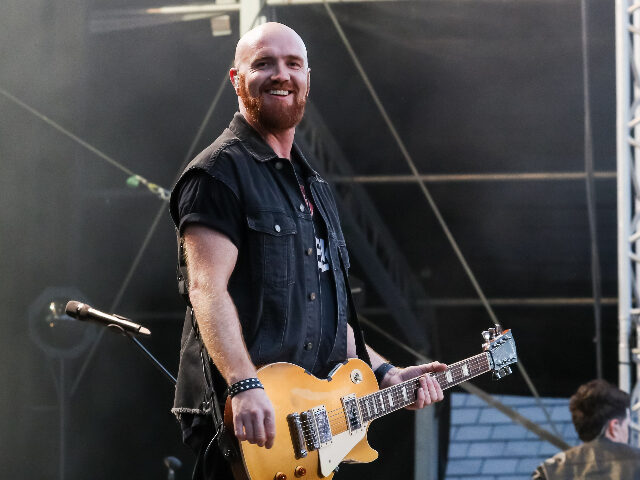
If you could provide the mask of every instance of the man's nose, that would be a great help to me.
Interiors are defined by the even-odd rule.
[[[274,81],[283,82],[290,80],[290,75],[287,67],[284,62],[276,62],[274,69],[270,78]]]

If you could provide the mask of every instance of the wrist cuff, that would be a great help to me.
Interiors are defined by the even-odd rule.
[[[382,364],[374,371],[374,374],[376,378],[379,385],[389,370],[391,370],[395,366],[390,363],[386,362]]]
[[[258,388],[264,389],[264,387],[258,378],[248,378],[237,382],[229,386],[227,390],[227,393],[230,398],[233,398],[234,396],[247,390]]]

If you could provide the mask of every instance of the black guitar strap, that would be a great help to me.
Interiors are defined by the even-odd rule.
[[[371,368],[372,366],[371,361],[367,349],[363,331],[359,321],[349,282],[344,263],[341,259],[344,275],[345,285],[347,293],[347,297],[349,306],[349,318],[348,323],[352,326],[354,333],[356,348],[356,353],[359,358],[367,363]]]
[[[222,412],[215,392],[213,376],[211,369],[211,361],[198,330],[193,308],[189,307],[192,325],[195,334],[199,341],[200,347],[200,353],[206,385],[206,389],[204,402],[204,410],[210,409],[212,417],[214,429],[214,435],[210,442],[208,450],[215,441],[219,449],[223,455],[227,460],[238,456],[237,445],[228,433],[224,424],[224,417]]]
[[[211,409],[216,435],[223,427],[223,416],[215,394],[213,377],[211,369],[211,363],[207,352],[199,332],[195,318],[193,308],[189,307],[189,312],[194,333],[200,344],[200,355],[202,363],[204,377],[206,384],[206,389],[204,403],[205,410]]]
[[[175,229],[178,248],[178,254],[176,274],[178,286],[178,291],[188,306],[191,307],[188,291],[188,280],[186,258],[184,248],[184,241],[178,229]]]

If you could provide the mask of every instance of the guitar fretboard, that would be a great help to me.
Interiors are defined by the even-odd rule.
[[[418,377],[359,398],[358,402],[363,421],[367,422],[407,406],[415,402],[417,397],[417,391],[420,386]],[[447,389],[491,370],[488,353],[484,352],[475,356],[448,366],[446,371],[428,374],[436,379],[443,390]]]

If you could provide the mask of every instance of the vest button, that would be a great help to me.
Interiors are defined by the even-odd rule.
[[[304,345],[304,349],[308,351],[310,351],[313,347],[313,346],[312,342],[308,342]]]
[[[314,301],[316,298],[316,294],[315,292],[311,292],[309,295],[309,299],[312,301]]]
[[[312,255],[313,251],[314,250],[310,247],[311,248],[307,248],[306,252],[306,256],[307,254],[308,256]]]
[[[303,204],[300,204],[299,206],[299,210],[302,212],[304,212],[305,208]]]
[[[275,167],[277,170],[281,170],[283,167],[283,163],[280,161],[279,161],[275,163]]]
[[[276,232],[280,232],[281,230],[281,228],[277,223],[274,227],[274,228]]]

